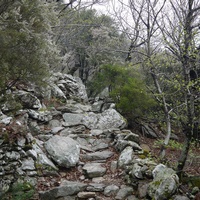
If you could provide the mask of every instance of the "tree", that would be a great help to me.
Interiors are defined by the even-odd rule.
[[[200,5],[199,1],[194,0],[182,1],[174,0],[176,1],[170,1],[170,4],[173,11],[171,17],[167,17],[167,26],[163,29],[162,29],[166,44],[167,47],[181,64],[182,73],[180,75],[181,82],[180,89],[183,92],[180,98],[184,99],[180,103],[179,107],[181,107],[179,114],[181,116],[180,120],[186,137],[185,140],[185,145],[178,162],[177,169],[178,173],[180,174],[185,164],[189,150],[191,140],[195,133],[197,125],[196,124],[199,119],[199,110],[198,106],[199,100],[199,85],[200,81],[198,75],[198,70],[200,69],[199,62],[199,51],[198,47],[199,35],[199,24]]]
[[[58,33],[57,43],[61,46],[62,50],[62,54],[66,56],[61,71],[64,71],[73,75],[78,72],[78,76],[82,79],[85,84],[88,81],[101,64],[109,63],[120,61],[121,57],[121,52],[118,52],[118,49],[120,50],[123,44],[124,39],[118,31],[114,21],[112,18],[103,14],[99,16],[96,10],[88,9],[75,10],[73,9],[68,9],[61,15],[61,26],[56,30]]]
[[[0,55],[0,66],[1,70],[0,85],[0,94],[5,94],[6,90],[11,88],[15,85],[20,82],[27,82],[31,81],[36,83],[41,83],[51,67],[51,66],[55,66],[58,57],[58,51],[56,47],[53,42],[51,34],[52,34],[51,29],[52,24],[56,22],[56,16],[52,4],[48,4],[44,1],[34,0],[31,1],[27,0],[8,1],[4,0],[1,6],[2,10],[0,14],[0,20],[1,24],[0,29],[0,38],[1,42]]]
[[[166,129],[166,135],[160,154],[161,159],[163,159],[165,155],[165,147],[168,143],[171,135],[171,113],[173,109],[170,105],[170,102],[166,95],[167,91],[165,89],[169,87],[163,87],[163,68],[167,67],[170,67],[170,62],[164,67],[163,64],[163,60],[169,56],[159,48],[162,44],[162,40],[160,28],[161,28],[160,21],[162,18],[162,13],[167,0],[160,2],[157,0],[144,0],[140,1],[136,0],[130,0],[128,5],[125,4],[121,1],[119,1],[121,5],[120,9],[124,7],[129,9],[130,13],[132,17],[132,21],[128,20],[128,22],[121,14],[119,17],[118,13],[124,13],[117,10],[116,9],[115,13],[118,17],[119,22],[130,39],[131,40],[126,59],[126,61],[134,63],[140,63],[145,72],[147,77],[150,75],[152,79],[152,81],[148,78],[147,80],[155,87],[148,87],[153,94],[155,98],[161,106],[163,112],[165,117]],[[163,55],[163,59],[159,58]],[[169,74],[165,76],[169,78]],[[170,77],[173,79],[173,76]]]
[[[147,90],[145,86],[145,83],[141,74],[139,70],[136,66],[124,65],[125,66],[107,64],[101,67],[99,73],[97,73],[95,78],[90,84],[90,89],[96,97],[103,89],[108,88],[110,97],[113,99],[116,104],[117,109],[125,116],[129,123],[129,125],[135,120],[139,118],[145,117],[148,113],[156,104],[152,96]]]

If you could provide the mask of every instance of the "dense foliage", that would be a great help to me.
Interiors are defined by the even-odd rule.
[[[1,71],[0,84],[0,93],[5,93],[5,90],[10,88],[19,82],[25,82],[29,81],[41,83],[43,79],[48,73],[50,65],[55,66],[56,56],[58,52],[56,47],[54,46],[51,34],[51,28],[52,24],[56,22],[55,13],[52,6],[42,1],[36,0],[28,1],[30,0],[17,0],[10,3],[9,7],[3,6],[10,2],[6,1],[3,1],[1,7],[4,8],[0,15],[0,20],[1,24],[0,29],[0,39],[1,43],[0,54],[0,67]]]
[[[105,65],[100,68],[100,72],[95,76],[94,81],[89,84],[89,89],[93,91],[93,95],[100,93],[106,86],[109,90],[110,97],[115,101],[117,108],[130,122],[139,117],[141,118],[148,115],[148,113],[153,106],[155,106],[155,102],[152,96],[148,93],[141,73],[137,67],[129,66],[109,65]]]
[[[114,19],[107,15],[103,14],[99,15],[97,11],[93,9],[83,9],[77,10],[68,8],[65,12],[61,14],[60,18],[61,22],[61,26],[54,28],[57,36],[57,44],[61,45],[62,53],[63,57],[64,57],[62,65],[61,70],[62,71],[69,73],[73,75],[78,75],[82,80],[85,84],[89,80],[91,80],[92,75],[97,71],[100,65],[105,64],[116,62],[120,62],[125,59],[125,54],[121,53],[120,51],[125,44],[125,39],[122,34],[120,34],[117,28],[117,24],[115,23]]]
[[[167,147],[174,124],[184,132],[187,140],[178,170],[182,170],[192,138],[199,138],[200,111],[199,104],[200,87],[199,40],[199,23],[200,5],[197,0],[179,1],[164,1],[160,3],[156,0],[150,0],[138,1],[132,0],[126,5],[123,1],[119,1],[119,10],[115,10],[115,19],[105,14],[98,14],[96,10],[83,7],[75,0],[66,5],[59,4],[54,1],[26,0],[1,0],[0,5],[0,68],[1,72],[0,81],[0,94],[4,99],[7,91],[17,84],[30,81],[41,85],[48,72],[53,69],[79,76],[86,85],[89,81],[88,92],[95,96],[105,88],[109,88],[110,95],[116,103],[117,109],[131,121],[135,118],[149,117],[148,112],[157,101],[154,117],[160,120],[166,128],[166,139],[163,144]],[[129,9],[131,15],[125,14],[123,9]],[[131,16],[133,21],[128,20],[125,16]],[[169,7],[171,10],[168,16]],[[15,108],[20,107],[16,104]]]

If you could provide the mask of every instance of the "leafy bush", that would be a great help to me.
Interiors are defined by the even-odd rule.
[[[101,92],[104,88],[108,87],[110,96],[115,101],[117,108],[128,120],[132,120],[132,119],[137,117],[141,117],[147,114],[147,111],[155,105],[155,101],[147,91],[141,74],[136,67],[128,66],[108,65],[104,65],[94,79],[94,81],[90,83],[89,88],[94,96]]]
[[[49,5],[42,1],[36,0],[22,0],[18,1],[12,1],[4,12],[0,12],[0,18],[1,22],[0,31],[0,38],[1,42],[0,55],[1,59],[0,60],[1,71],[0,82],[0,94],[5,94],[7,89],[9,89],[21,82],[26,83],[30,81],[37,83],[40,85],[44,82],[43,79],[49,75],[49,71],[50,65],[56,65],[58,57],[58,51],[51,37],[52,32],[51,27],[55,22],[56,16],[53,9]],[[7,4],[7,1],[2,2],[2,7]]]
[[[10,190],[3,198],[3,200],[11,199],[14,200],[28,200],[32,198],[34,194],[34,192],[35,192],[33,187],[30,183],[25,181],[26,182],[18,183],[14,184]]]

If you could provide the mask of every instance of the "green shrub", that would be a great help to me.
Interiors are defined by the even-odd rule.
[[[29,182],[25,181],[26,182],[18,183],[14,184],[10,190],[3,198],[3,200],[11,199],[12,200],[28,200],[32,198],[34,194],[34,192],[35,192],[33,187]]]
[[[137,67],[129,66],[107,65],[102,66],[100,71],[89,85],[88,87],[91,92],[94,96],[101,92],[104,88],[108,87],[109,91],[110,97],[112,97],[116,104],[117,108],[128,120],[132,120],[133,118],[145,116],[148,113],[146,112],[155,105],[155,101],[147,91],[145,85],[142,75]]]

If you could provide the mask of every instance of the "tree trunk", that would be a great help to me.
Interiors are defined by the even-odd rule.
[[[182,171],[185,165],[187,158],[190,146],[190,137],[186,137],[184,142],[184,146],[178,161],[177,168],[176,167],[177,174],[180,178],[181,177]],[[189,134],[191,134],[190,132]]]

